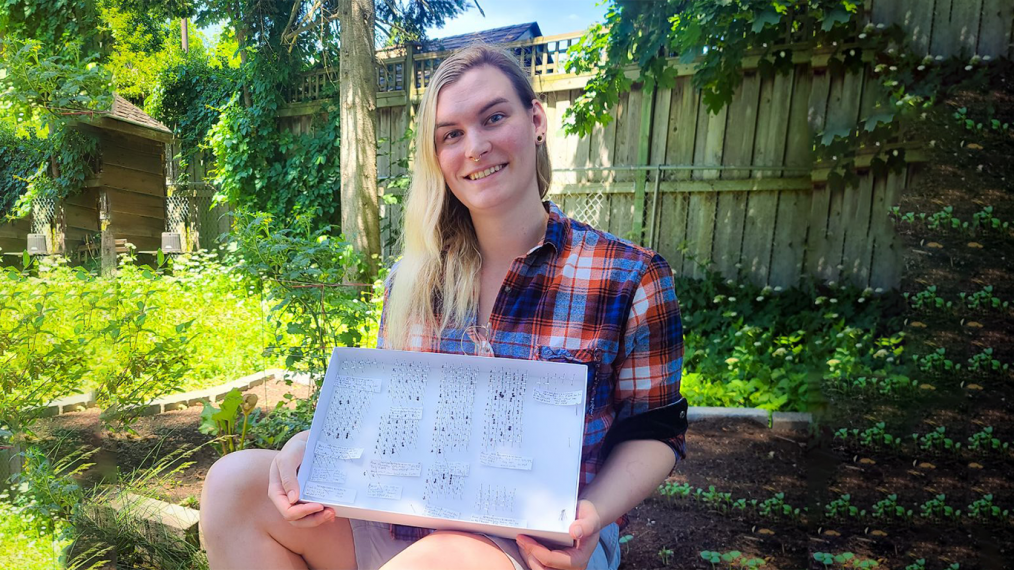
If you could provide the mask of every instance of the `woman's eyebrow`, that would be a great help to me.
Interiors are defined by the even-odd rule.
[[[505,97],[499,97],[494,99],[483,106],[477,113],[477,115],[481,115],[491,108],[497,105],[509,102]],[[440,122],[435,125],[435,129],[439,129],[445,127],[453,126],[456,123],[452,122]]]

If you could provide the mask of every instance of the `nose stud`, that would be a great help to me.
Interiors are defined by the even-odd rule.
[[[476,163],[480,161],[480,157],[471,157],[471,160]]]

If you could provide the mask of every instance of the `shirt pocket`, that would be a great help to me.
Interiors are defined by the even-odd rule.
[[[536,352],[537,360],[542,361],[585,365],[587,369],[586,392],[586,414],[592,414],[609,404],[610,399],[607,368],[602,363],[602,351],[598,349],[578,349],[574,350],[545,346],[538,346]]]

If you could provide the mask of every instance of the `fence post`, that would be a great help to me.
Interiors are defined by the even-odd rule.
[[[0,430],[0,489],[7,489],[10,477],[20,473],[22,469],[22,460],[20,446],[16,445],[13,440],[13,434],[5,430]]]
[[[650,89],[642,92],[642,99],[636,166],[644,166],[648,164],[652,132],[652,124],[657,88],[653,85]],[[644,224],[646,208],[646,195],[645,188],[649,171],[646,169],[637,171],[635,180],[634,213],[634,222],[633,233],[637,243],[644,245]]]

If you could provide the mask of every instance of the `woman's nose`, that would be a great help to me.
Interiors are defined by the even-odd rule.
[[[473,161],[478,162],[482,156],[489,152],[491,145],[487,138],[477,135],[473,135],[468,138],[468,144],[466,148],[467,157]]]

